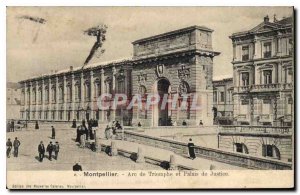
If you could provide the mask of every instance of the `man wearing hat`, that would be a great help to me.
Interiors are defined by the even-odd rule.
[[[10,158],[10,155],[12,147],[12,141],[11,143],[10,138],[8,138],[8,141],[6,143],[7,148],[6,153],[7,157]]]
[[[39,161],[42,162],[44,157],[45,152],[45,148],[43,142],[44,141],[41,141],[38,147],[39,157]]]
[[[55,139],[55,128],[52,126],[51,125],[52,131],[52,137],[51,135],[52,139]]]
[[[58,141],[56,141],[55,146],[54,144],[53,149],[55,153],[55,157],[54,157],[56,161],[58,159],[58,155],[60,147]]]
[[[18,149],[20,145],[20,142],[17,138],[16,136],[15,139],[13,143],[14,151],[14,157],[18,157]]]
[[[49,160],[52,161],[52,157],[53,147],[53,145],[51,141],[50,142],[47,147],[47,151],[49,154]]]

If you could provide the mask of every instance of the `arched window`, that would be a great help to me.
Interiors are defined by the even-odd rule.
[[[56,90],[54,85],[51,90],[51,97],[52,95],[51,99],[53,103],[54,102],[55,104],[56,100]]]
[[[98,98],[101,94],[101,89],[100,80],[98,79],[96,79],[94,83],[95,88],[94,86],[95,91],[96,92],[94,92],[96,97]]]
[[[47,86],[45,88],[45,95],[44,99],[45,97],[45,102],[48,102],[49,100],[49,90]]]
[[[279,160],[280,160],[280,152],[278,148],[273,144],[263,144],[262,147],[262,156],[267,157],[275,158]]]
[[[248,154],[248,150],[247,146],[243,143],[234,143],[234,150],[235,152]]]
[[[85,100],[90,100],[91,99],[91,95],[90,84],[88,81],[86,81],[84,87],[84,94]]]
[[[81,99],[80,90],[80,86],[78,82],[75,84],[75,100],[77,100],[77,101]]]
[[[36,89],[33,89],[33,93],[32,95],[33,97],[32,96],[33,103],[36,103]]]
[[[38,103],[41,104],[42,102],[42,90],[41,86],[38,90]]]
[[[71,102],[72,100],[72,90],[71,85],[69,82],[67,85],[66,91],[67,89],[67,102]]]
[[[63,102],[63,87],[61,86],[59,86],[59,102]]]

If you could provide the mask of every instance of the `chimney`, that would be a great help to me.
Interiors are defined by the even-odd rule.
[[[269,22],[269,18],[268,15],[264,17],[264,22],[266,22],[264,23]]]
[[[73,71],[73,66],[70,66],[70,71]]]

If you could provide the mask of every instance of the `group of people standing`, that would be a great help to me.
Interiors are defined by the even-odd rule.
[[[77,134],[76,139],[75,141],[80,143],[80,147],[83,148],[85,147],[85,142],[90,139],[91,140],[95,139],[95,130],[92,129],[95,128],[98,126],[98,122],[95,121],[97,120],[90,120],[88,121],[88,125],[86,125],[85,120],[83,120],[81,125],[77,127]]]
[[[12,147],[14,148],[13,155],[14,153],[14,157],[18,157],[19,146],[21,145],[21,144],[17,137],[15,137],[15,141],[14,139],[13,144],[10,139],[9,137],[6,143],[6,148],[7,146],[6,153],[7,158],[10,158]]]
[[[47,146],[46,150],[45,151],[45,147],[42,140],[38,146],[39,160],[41,162],[43,162],[43,158],[45,157],[45,153],[47,150],[48,154],[48,158],[51,162],[52,160],[52,154],[54,151],[54,159],[57,160],[58,160],[58,155],[60,148],[58,141],[55,142],[55,145],[51,143],[53,142],[51,140],[50,142]]]
[[[120,125],[119,121],[113,121],[112,123],[107,125],[105,129],[105,138],[107,139],[111,139],[113,135],[116,135],[116,130],[121,130],[122,128],[121,123]]]
[[[39,161],[42,162],[43,162],[43,158],[45,157],[45,152],[48,152],[48,158],[51,162],[52,160],[53,152],[54,154],[54,159],[57,160],[58,160],[58,154],[60,150],[60,147],[58,141],[56,141],[54,145],[51,140],[49,143],[46,148],[46,150],[42,140],[41,142],[40,140],[40,144],[38,145]],[[55,139],[56,135],[55,129],[54,126],[51,126],[51,139]]]

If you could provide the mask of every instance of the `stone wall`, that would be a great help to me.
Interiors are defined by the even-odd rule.
[[[292,163],[284,162],[273,159],[268,159],[266,158],[253,156],[245,154],[235,153],[224,151],[218,149],[204,148],[206,147],[196,146],[195,149],[196,156],[199,157],[215,161],[217,161],[247,168],[252,169],[260,169],[264,170],[269,169],[278,169],[283,170],[292,169]],[[173,151],[180,154],[187,154],[188,152],[187,143],[164,139],[145,135],[133,132],[125,131],[124,134],[124,140],[135,142],[152,146],[169,150]]]

